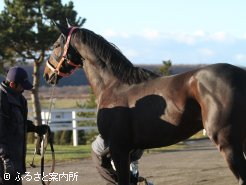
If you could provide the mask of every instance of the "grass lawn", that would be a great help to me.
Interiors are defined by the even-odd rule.
[[[77,160],[81,159],[88,158],[90,157],[91,147],[91,145],[82,145],[74,147],[75,146],[69,145],[54,145],[55,154],[55,158],[56,162],[64,162],[73,160]],[[29,164],[32,162],[35,145],[33,144],[28,144],[27,146],[27,150],[26,163]],[[52,158],[49,144],[48,146],[45,155],[45,163],[47,163],[51,162]],[[36,155],[35,158],[35,164],[40,164],[40,159],[42,158],[38,155]]]
[[[91,145],[81,145],[77,146],[67,145],[54,145],[56,162],[65,162],[69,161],[85,159],[86,158],[90,158],[91,152]],[[174,145],[169,146],[165,147],[157,148],[146,150],[147,153],[154,153],[163,152],[167,151],[180,150],[184,149],[188,147],[184,142],[181,142]],[[33,144],[28,144],[27,147],[27,154],[26,161],[29,165],[32,161],[35,145]],[[47,149],[45,156],[45,163],[50,163],[52,159],[51,155],[50,146],[48,146]],[[207,136],[203,136],[201,132],[203,131],[199,132],[190,139],[197,139],[204,138]],[[41,157],[37,155],[35,157],[35,164],[40,164],[40,161]]]

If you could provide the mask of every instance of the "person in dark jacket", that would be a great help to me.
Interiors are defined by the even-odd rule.
[[[36,126],[29,120],[27,120],[27,116],[28,110],[27,105],[27,101],[21,93],[25,90],[31,90],[33,86],[28,80],[28,76],[26,72],[23,68],[19,67],[11,67],[8,72],[5,81],[2,82],[0,86],[0,184],[7,185],[20,185],[22,184],[21,180],[20,175],[24,174],[26,170],[25,162],[26,152],[26,136],[27,132],[35,132],[41,135],[46,133],[49,128],[47,125]]]

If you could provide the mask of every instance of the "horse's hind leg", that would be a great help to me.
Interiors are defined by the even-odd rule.
[[[225,158],[227,162],[229,167],[238,180],[240,185],[246,185],[246,161],[244,157],[242,145],[233,144],[235,145],[233,145],[229,143],[219,143],[219,146],[218,144],[221,153],[222,153]],[[223,139],[224,141],[224,138]]]

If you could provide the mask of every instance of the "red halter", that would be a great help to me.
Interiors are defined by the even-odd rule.
[[[68,73],[64,73],[60,71],[60,69],[63,63],[66,58],[67,54],[67,52],[71,38],[71,36],[74,30],[79,28],[77,27],[72,27],[69,32],[64,48],[64,51],[61,58],[56,67],[56,68],[51,65],[49,61],[49,59],[46,64],[48,68],[50,68],[51,71],[58,74],[59,76],[66,77],[70,76],[80,65],[81,64],[76,64],[74,63],[70,60],[67,61],[67,64],[72,65],[70,66],[76,67]]]

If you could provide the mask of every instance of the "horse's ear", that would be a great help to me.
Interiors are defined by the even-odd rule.
[[[72,27],[71,26],[68,19],[66,17],[66,20],[68,28]]]
[[[65,27],[58,23],[54,21],[53,20],[54,23],[61,32],[63,34],[66,36],[68,35],[69,31],[70,30],[66,27]]]

